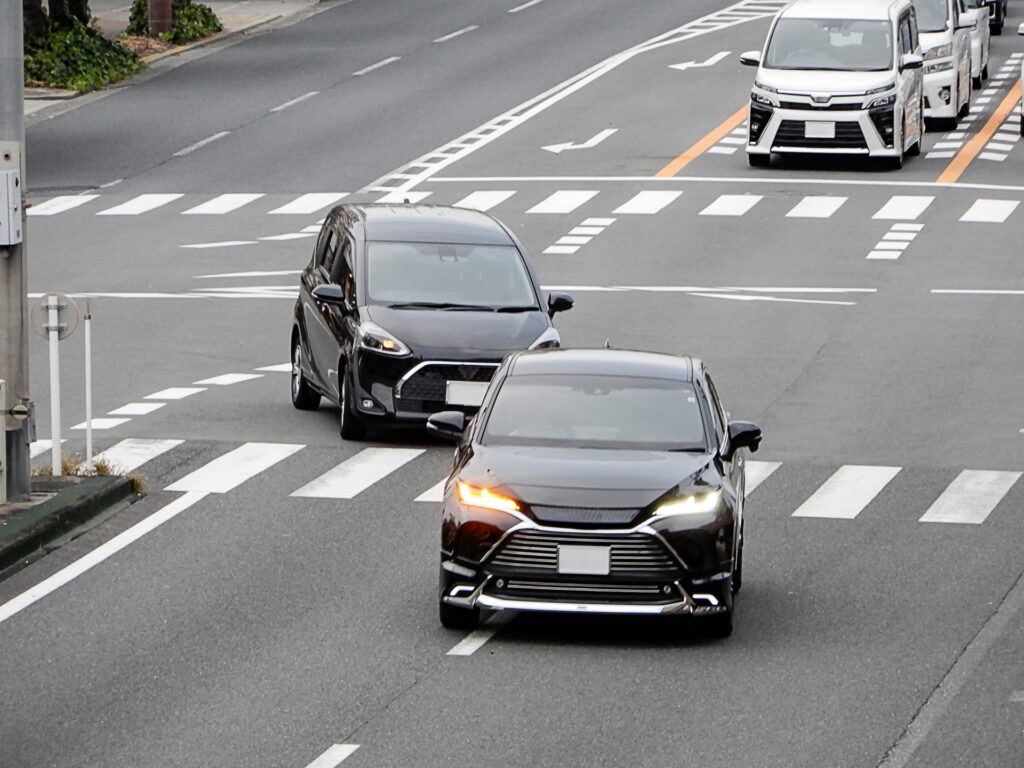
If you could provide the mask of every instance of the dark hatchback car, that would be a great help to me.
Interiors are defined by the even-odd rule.
[[[464,414],[449,411],[431,416],[427,430],[459,440],[453,471],[446,483],[442,518],[439,605],[441,622],[445,627],[466,629],[477,625],[481,609],[607,614],[685,614],[704,617],[703,626],[720,637],[732,632],[734,598],[742,579],[745,452],[757,450],[762,434],[755,424],[729,420],[705,366],[694,358],[607,349],[526,352],[510,356],[497,372],[480,411],[464,430]]]
[[[340,405],[340,431],[343,439],[362,439],[366,426],[422,425],[430,414],[447,408],[473,414],[502,358],[512,351],[559,346],[560,339],[550,320],[555,313],[571,308],[574,300],[566,294],[551,293],[543,303],[540,285],[517,239],[496,219],[479,211],[437,206],[368,204],[337,206],[325,219],[310,262],[302,273],[291,336],[291,396],[294,407],[308,411],[318,407],[322,396]]]

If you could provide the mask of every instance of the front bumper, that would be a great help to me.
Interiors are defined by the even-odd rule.
[[[925,105],[924,114],[925,118],[943,118],[947,119],[956,117],[959,110],[957,102],[956,83],[956,73],[955,69],[926,73],[923,78],[923,86],[925,97]]]
[[[842,109],[794,109],[752,103],[748,125],[747,154],[790,153],[860,155],[876,157],[893,157],[901,154],[895,145],[893,107]],[[808,136],[808,123],[830,123],[835,127],[832,138]]]

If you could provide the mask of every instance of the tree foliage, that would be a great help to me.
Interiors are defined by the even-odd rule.
[[[206,5],[188,0],[172,0],[173,21],[172,30],[159,36],[167,41],[179,44],[186,43],[222,31],[222,25],[215,13]],[[129,35],[148,35],[148,0],[134,0],[131,9],[128,30]]]

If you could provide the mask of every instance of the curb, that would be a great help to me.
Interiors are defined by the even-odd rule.
[[[241,36],[260,28],[271,24],[285,17],[283,13],[276,15],[266,15],[258,17],[251,22],[231,30],[226,30],[188,44],[176,47],[163,52],[140,57],[141,61],[148,65],[169,57],[175,56],[219,42]]]
[[[57,492],[50,499],[15,513],[0,528],[0,571],[43,552],[45,546],[69,531],[133,495],[131,478],[126,477],[88,477],[73,485],[62,484],[56,479],[33,478],[33,492]]]

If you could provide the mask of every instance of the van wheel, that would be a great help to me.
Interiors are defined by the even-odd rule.
[[[299,410],[316,410],[319,406],[321,398],[320,394],[313,389],[305,378],[302,371],[302,357],[301,344],[297,335],[293,344],[292,354],[291,385],[291,400],[294,407]]]
[[[966,100],[957,113],[957,119],[967,117],[970,111],[971,100],[973,93],[973,81],[969,82],[967,97]]]
[[[981,80],[987,80],[989,77],[989,66],[987,61],[982,69],[981,76]]]
[[[748,154],[747,156],[749,167],[765,168],[770,166],[770,161],[771,157],[770,154]]]
[[[340,412],[339,421],[340,434],[343,440],[363,440],[366,435],[366,426],[355,413],[352,401],[350,379],[346,365],[341,372],[340,400],[339,405]]]

